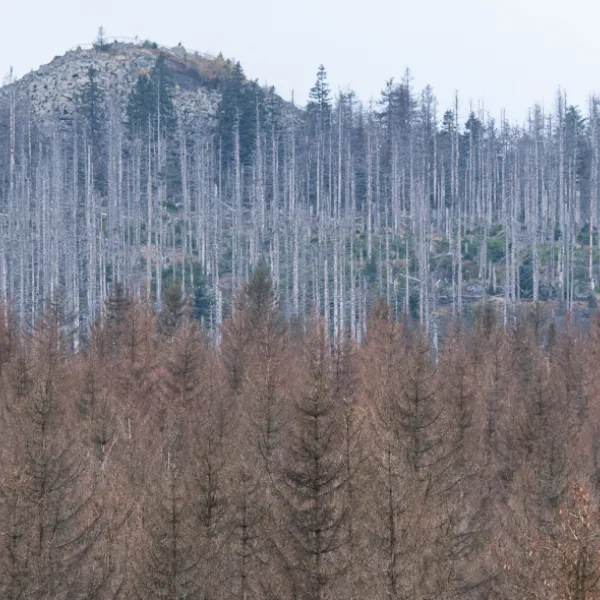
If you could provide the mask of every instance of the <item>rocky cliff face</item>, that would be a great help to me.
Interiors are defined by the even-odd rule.
[[[150,44],[142,45],[116,42],[100,48],[78,48],[70,51],[36,70],[31,72],[12,84],[0,88],[0,99],[14,92],[18,103],[28,103],[32,118],[38,122],[57,118],[67,120],[73,117],[77,95],[84,85],[90,68],[95,69],[97,82],[107,97],[116,100],[115,105],[124,110],[127,105],[126,100],[139,75],[150,72],[159,53],[165,54],[167,67],[175,84],[175,107],[183,121],[209,122],[214,115],[220,98],[217,88],[218,79],[230,70],[230,64],[221,58],[214,58],[188,52],[181,46],[171,49],[160,48]]]

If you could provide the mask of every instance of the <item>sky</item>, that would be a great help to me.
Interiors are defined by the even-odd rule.
[[[438,99],[440,113],[451,107],[457,92],[462,113],[482,105],[496,119],[504,108],[509,121],[524,121],[528,108],[537,102],[552,110],[559,86],[567,91],[567,101],[586,109],[590,92],[600,90],[600,37],[597,33],[600,5],[596,0],[433,0],[181,0],[102,0],[94,3],[81,0],[0,0],[0,81],[12,66],[18,78],[79,44],[92,43],[101,25],[108,36],[149,39],[167,47],[181,42],[186,48],[240,60],[247,76],[273,86],[287,100],[293,95],[297,104],[304,105],[320,63],[326,67],[332,91],[353,89],[364,103],[378,99],[387,79],[400,80],[407,67],[411,69],[415,91],[431,84]]]

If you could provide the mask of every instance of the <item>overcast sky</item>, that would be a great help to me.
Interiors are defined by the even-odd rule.
[[[600,36],[597,31],[600,14],[600,3],[595,0],[407,0],[177,0],[101,0],[93,3],[82,0],[0,0],[0,78],[13,66],[18,77],[78,44],[92,42],[101,24],[108,35],[147,38],[167,46],[182,42],[185,47],[241,60],[247,76],[275,86],[280,94],[289,99],[293,89],[297,103],[304,104],[319,64],[326,65],[332,90],[353,88],[362,100],[377,99],[386,79],[400,79],[407,66],[412,70],[415,89],[431,83],[439,100],[440,112],[451,106],[455,90],[464,109],[483,100],[487,109],[496,117],[504,106],[511,121],[524,119],[528,107],[538,100],[551,108],[559,85],[567,90],[569,101],[586,108],[589,93],[600,88]]]

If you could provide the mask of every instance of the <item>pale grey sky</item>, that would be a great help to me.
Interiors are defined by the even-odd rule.
[[[181,41],[188,48],[239,59],[249,77],[274,85],[282,96],[289,98],[293,89],[298,103],[304,103],[320,62],[326,66],[333,91],[351,86],[365,102],[378,96],[388,78],[400,79],[406,67],[411,68],[417,90],[431,83],[439,100],[440,113],[450,106],[456,89],[464,110],[471,100],[475,107],[481,98],[495,117],[504,106],[511,121],[524,119],[528,107],[538,100],[552,106],[558,85],[566,88],[569,101],[586,107],[589,93],[600,88],[600,35],[596,34],[600,15],[600,3],[596,0],[393,0],[297,0],[293,2],[265,0],[0,0],[0,78],[13,66],[18,77],[78,44],[92,42],[101,24],[108,35],[147,38],[164,45],[174,45]]]

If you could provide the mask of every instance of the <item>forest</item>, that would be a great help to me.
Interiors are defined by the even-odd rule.
[[[459,103],[440,111],[433,89],[414,90],[410,71],[385,83],[379,99],[365,106],[351,90],[332,92],[322,65],[304,108],[247,78],[239,62],[145,42],[109,42],[100,37],[89,50],[78,48],[0,91],[0,598],[43,600],[361,600],[591,600],[600,595],[600,317],[596,311],[600,280],[599,200],[600,100],[592,95],[586,109],[571,105],[561,89],[551,111],[533,105],[524,123],[513,123]]]
[[[359,342],[366,333],[369,312],[380,297],[390,304],[396,317],[412,317],[434,340],[452,316],[471,317],[475,305],[490,296],[499,304],[503,325],[515,324],[520,304],[547,302],[558,316],[596,307],[600,258],[598,231],[599,146],[597,97],[585,108],[570,105],[565,91],[559,91],[551,111],[533,105],[524,123],[493,119],[481,109],[458,103],[440,110],[432,87],[415,91],[408,69],[401,79],[386,82],[378,100],[364,106],[352,91],[331,92],[324,66],[319,68],[305,108],[278,98],[274,90],[247,79],[239,62],[178,55],[149,42],[138,45],[99,42],[89,51],[72,52],[64,57],[88,65],[72,75],[79,82],[73,93],[60,87],[59,67],[46,66],[60,100],[69,95],[75,110],[67,115],[57,99],[54,111],[40,118],[41,92],[52,100],[51,92],[15,82],[0,89],[0,294],[29,327],[38,320],[48,299],[65,295],[76,324],[75,346],[86,340],[115,284],[124,285],[129,296],[152,298],[159,313],[172,285],[193,301],[201,324],[219,336],[223,321],[234,312],[234,294],[262,258],[267,261],[285,317],[300,320],[315,310],[335,338],[344,330]],[[187,115],[182,93],[191,82],[181,74],[191,73],[200,97],[216,98],[205,119]],[[151,61],[151,68],[135,68],[135,81],[128,87],[107,78],[105,63],[118,75],[139,57]]]
[[[368,333],[360,345],[347,336],[331,337],[323,319],[313,317],[304,328],[283,318],[267,265],[262,263],[235,296],[235,314],[224,321],[220,346],[192,315],[192,304],[171,300],[162,315],[154,313],[152,300],[127,297],[120,286],[107,299],[104,320],[92,328],[86,348],[73,354],[74,320],[61,302],[52,302],[31,331],[18,328],[18,316],[3,311],[0,328],[0,591],[2,598],[67,599],[188,599],[465,598],[597,598],[600,571],[599,450],[600,321],[583,334],[568,325],[557,331],[550,314],[533,313],[507,328],[490,302],[478,312],[470,328],[455,322],[439,352],[434,354],[425,330],[394,319],[392,306],[380,300],[369,314]]]

